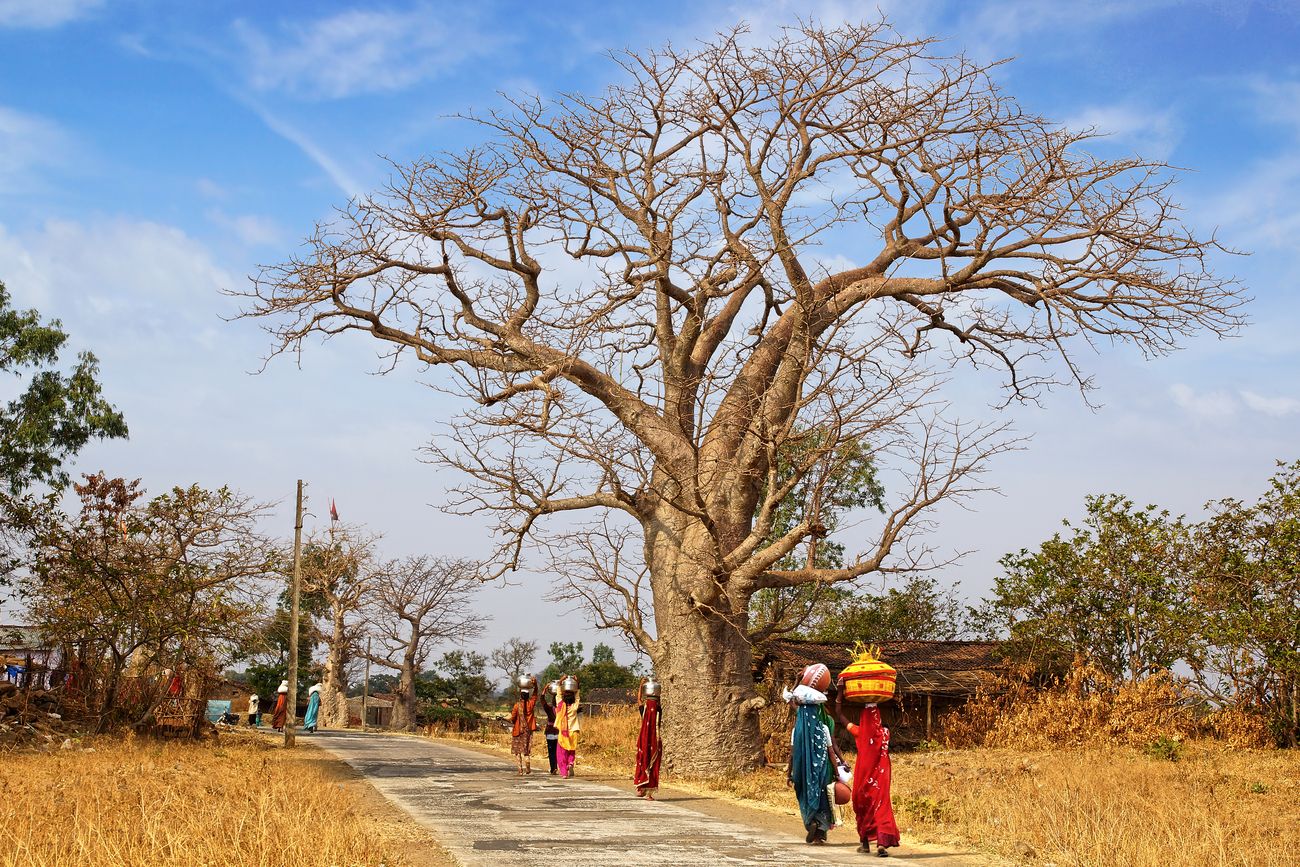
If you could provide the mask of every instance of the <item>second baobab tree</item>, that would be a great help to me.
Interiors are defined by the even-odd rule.
[[[791,28],[760,46],[741,29],[696,45],[621,56],[616,83],[598,94],[516,99],[504,110],[473,118],[485,132],[480,146],[403,166],[385,191],[355,201],[310,237],[305,254],[261,273],[249,294],[248,315],[267,317],[279,351],[297,352],[307,337],[358,331],[438,372],[475,405],[434,442],[435,455],[467,475],[458,504],[499,519],[501,568],[515,568],[530,549],[556,556],[603,625],[622,628],[647,652],[664,684],[666,758],[674,768],[701,772],[756,767],[762,760],[747,626],[750,597],[762,589],[853,581],[870,573],[924,565],[927,546],[919,535],[936,505],[986,486],[979,473],[1008,442],[999,425],[964,425],[945,412],[941,388],[955,365],[1001,369],[1010,399],[1033,399],[1056,379],[1087,384],[1071,348],[1128,342],[1151,354],[1167,351],[1185,334],[1236,328],[1237,287],[1209,269],[1217,245],[1180,223],[1166,166],[1134,157],[1107,161],[1089,152],[1090,131],[1071,131],[1027,111],[997,86],[990,69],[877,25]],[[862,444],[880,470],[887,506],[858,525],[843,566],[819,566],[817,544],[829,527],[821,513],[845,443]],[[774,533],[783,502],[802,496],[799,521]]]

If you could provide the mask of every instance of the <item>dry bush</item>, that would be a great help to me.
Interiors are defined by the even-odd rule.
[[[1118,681],[1089,665],[1076,665],[1056,688],[1037,690],[1017,683],[996,694],[983,694],[943,719],[944,742],[951,747],[982,746],[1034,750],[1102,744],[1144,746],[1158,742],[1179,742],[1210,731],[1207,718],[1198,712],[1196,699],[1173,676],[1161,675],[1133,683]],[[1244,723],[1234,716],[1231,722],[1244,737]]]
[[[354,798],[339,789],[331,762],[314,750],[285,751],[256,736],[224,737],[221,746],[183,742],[100,739],[89,749],[73,749],[44,754],[7,753],[0,767],[0,867],[157,867],[164,864],[192,867],[292,867],[313,864],[348,866],[398,864],[355,808]]]
[[[906,839],[954,840],[1029,864],[1054,864],[1078,867],[1190,867],[1208,864],[1278,867],[1300,863],[1300,758],[1289,752],[1223,749],[1219,744],[1192,743],[1177,764],[1147,757],[1137,750],[1121,747],[1064,750],[1048,753],[987,749],[896,756],[894,771],[894,801]]]

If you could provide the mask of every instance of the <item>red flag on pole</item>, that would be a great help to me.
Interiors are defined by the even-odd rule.
[[[331,498],[331,504],[330,513],[331,521],[338,521],[339,517],[337,509],[333,498]]]

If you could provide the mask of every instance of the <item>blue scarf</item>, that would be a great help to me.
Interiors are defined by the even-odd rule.
[[[791,763],[793,784],[805,827],[810,828],[814,820],[822,830],[829,830],[833,824],[832,807],[828,798],[827,787],[833,780],[833,771],[829,758],[829,744],[825,728],[819,714],[820,706],[812,704],[799,704],[793,735]]]

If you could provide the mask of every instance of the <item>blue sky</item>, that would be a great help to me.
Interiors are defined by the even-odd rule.
[[[231,484],[262,498],[282,500],[278,522],[290,530],[289,497],[296,477],[308,479],[319,526],[334,496],[345,519],[383,530],[390,553],[486,554],[492,542],[474,521],[445,515],[437,507],[451,478],[419,461],[418,447],[456,406],[420,383],[411,369],[374,377],[376,347],[359,338],[311,348],[299,367],[284,358],[253,377],[268,343],[253,323],[224,321],[238,306],[220,290],[242,288],[259,263],[279,262],[336,205],[385,181],[388,164],[473,142],[477,130],[449,115],[499,104],[497,92],[595,90],[617,75],[606,51],[688,41],[745,20],[759,37],[804,13],[828,23],[887,15],[907,34],[939,36],[980,60],[1015,57],[997,76],[1029,108],[1064,122],[1111,132],[1102,149],[1157,157],[1188,168],[1178,192],[1190,223],[1251,254],[1217,263],[1249,286],[1251,324],[1232,340],[1196,339],[1172,357],[1149,360],[1128,349],[1083,357],[1098,386],[1095,411],[1066,389],[1009,414],[1030,446],[997,462],[989,479],[1002,490],[945,513],[934,543],[970,555],[943,574],[973,596],[989,587],[999,555],[1043,539],[1091,493],[1118,491],[1194,515],[1209,498],[1260,492],[1276,458],[1300,458],[1299,310],[1291,280],[1300,234],[1300,1],[1063,2],[709,3],[171,3],[154,0],[0,0],[0,276],[18,302],[64,319],[76,342],[101,356],[105,388],[127,415],[132,439],[86,449],[77,468],[139,477],[154,491],[176,483]],[[597,641],[582,617],[539,601],[550,580],[532,573],[485,594],[484,608],[495,613],[482,647],[510,636]],[[963,376],[951,397],[967,415],[988,415],[996,380]]]

